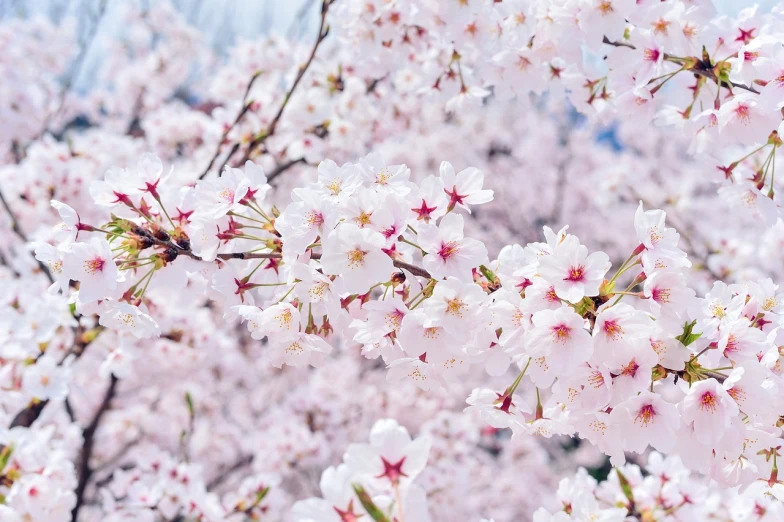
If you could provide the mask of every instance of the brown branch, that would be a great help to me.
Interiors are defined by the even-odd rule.
[[[242,457],[233,464],[227,468],[205,485],[207,490],[208,491],[212,491],[226,481],[230,475],[251,464],[254,459],[254,455],[248,455]]]
[[[89,464],[90,459],[93,451],[95,439],[95,434],[103,416],[108,409],[116,391],[118,380],[112,373],[110,378],[110,382],[103,399],[91,422],[83,431],[83,444],[79,462],[79,467],[78,471],[79,475],[78,484],[75,492],[76,496],[76,503],[72,511],[72,522],[78,521],[78,513],[84,501],[84,495],[85,491],[93,472]]]
[[[200,256],[194,253],[190,248],[185,249],[170,240],[162,240],[149,233],[140,227],[134,232],[149,237],[156,244],[176,253],[178,255],[184,255],[199,261],[203,260]],[[227,253],[217,254],[217,258],[222,260],[241,259],[239,260],[256,259],[282,259],[282,253],[243,252]],[[418,266],[397,260],[393,260],[394,267],[407,270],[416,276],[423,277],[430,279],[432,277],[428,271]],[[311,259],[320,259],[322,253],[311,253]]]
[[[198,179],[204,179],[209,172],[220,153],[222,147],[228,135],[239,123],[250,109],[253,103],[253,100],[247,101],[248,96],[252,87],[256,80],[261,75],[261,71],[257,71],[251,78],[246,88],[242,101],[242,107],[232,124],[224,131],[216,147],[216,149],[209,163]],[[230,153],[228,157],[230,158],[235,152],[239,145],[235,143],[235,148]]]
[[[9,428],[20,427],[30,427],[33,423],[40,415],[44,408],[47,404],[49,400],[42,400],[44,401],[39,401],[32,404],[17,414],[10,424]]]
[[[255,149],[266,141],[269,137],[273,135],[280,120],[295,90],[303,78],[306,72],[312,63],[319,47],[329,32],[329,28],[326,24],[326,17],[329,7],[333,0],[322,0],[321,15],[320,24],[317,38],[314,44],[308,59],[305,64],[300,66],[296,77],[292,85],[286,94],[280,107],[267,129],[255,137],[248,146],[242,158],[236,165],[238,166],[243,164],[248,160]],[[231,154],[226,160],[227,164],[231,156]]]
[[[307,164],[305,158],[300,158],[295,160],[291,160],[285,163],[279,165],[271,172],[267,178],[267,182],[272,182],[276,178],[292,167],[300,163]]]
[[[41,414],[44,408],[48,403],[47,399],[42,401],[34,401],[16,415],[8,428],[19,427],[30,427]],[[77,358],[83,354],[86,347],[94,341],[99,333],[104,330],[104,327],[100,326],[88,332],[82,332],[80,326],[77,326],[75,330],[76,339],[71,351]],[[70,404],[66,399],[65,407],[68,414],[72,417],[73,411],[69,412]],[[73,317],[78,320],[80,316],[77,314]]]
[[[713,70],[712,66],[699,58],[690,58],[696,62],[695,67],[687,70],[695,74],[709,79],[718,84],[719,82],[717,77]],[[756,94],[760,94],[755,88],[746,85],[733,82],[728,82],[722,81],[721,85],[730,90],[730,86],[751,92]],[[603,43],[617,47],[625,47],[634,50],[637,48],[633,45],[625,42],[610,41],[606,36],[603,39]],[[680,61],[681,59],[665,53],[664,60],[676,59]]]
[[[12,225],[11,230],[26,244],[29,240],[21,228],[17,219],[4,196],[1,190],[0,192],[0,202],[10,217]],[[54,283],[54,279],[48,267],[41,261],[36,258],[36,261],[41,271],[48,279],[50,283]],[[31,253],[34,258],[34,253]]]

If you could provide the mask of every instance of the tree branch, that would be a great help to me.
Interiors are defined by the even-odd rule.
[[[322,0],[321,15],[320,24],[317,38],[314,44],[308,59],[305,64],[300,66],[296,77],[292,85],[286,94],[280,107],[267,129],[259,134],[248,146],[242,158],[237,164],[237,166],[244,164],[250,157],[252,153],[257,147],[265,142],[269,137],[273,135],[280,120],[295,90],[301,81],[314,59],[318,48],[329,33],[329,28],[326,24],[326,17],[329,7],[333,0]],[[226,161],[228,162],[232,155],[230,154]]]
[[[0,192],[0,202],[9,216],[12,224],[11,230],[26,244],[29,240],[21,228],[17,219],[4,196],[1,190]],[[49,279],[50,283],[54,283],[54,279],[48,267],[41,261],[36,258],[36,261],[43,274]],[[34,253],[30,253],[34,256]]]
[[[247,101],[248,96],[251,89],[257,78],[261,75],[261,71],[257,71],[251,78],[246,88],[242,101],[242,107],[232,124],[224,131],[216,147],[216,149],[209,163],[198,179],[204,179],[209,172],[220,153],[222,147],[228,135],[239,123],[248,111],[253,103],[253,101]],[[229,159],[236,151],[236,149],[230,152]],[[234,146],[238,148],[238,144]]]
[[[718,79],[715,74],[711,65],[706,63],[702,60],[697,58],[693,58],[696,62],[696,67],[687,70],[695,74],[709,79],[718,84]],[[760,93],[753,87],[747,86],[743,84],[739,84],[734,82],[726,82],[722,80],[722,86],[730,90],[731,90],[730,86],[758,94]],[[637,48],[630,43],[613,41],[609,40],[606,36],[603,39],[603,43],[617,47],[625,47],[633,50]],[[675,58],[671,55],[664,53],[664,60]]]
[[[108,409],[116,391],[118,380],[112,373],[110,379],[110,383],[102,401],[91,422],[83,431],[83,444],[78,467],[79,478],[77,487],[75,492],[76,496],[76,503],[72,511],[72,522],[78,521],[78,513],[84,501],[84,495],[87,486],[92,475],[93,471],[90,467],[89,462],[93,451],[95,439],[95,434],[103,416]]]
[[[269,175],[267,178],[267,182],[271,182],[276,178],[292,167],[300,163],[307,164],[305,158],[300,158],[295,160],[289,160],[289,161],[277,166]]]

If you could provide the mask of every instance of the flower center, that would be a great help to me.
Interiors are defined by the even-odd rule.
[[[279,328],[284,329],[290,329],[291,324],[292,320],[292,314],[289,309],[285,309],[279,314],[273,317],[278,323]]]
[[[349,262],[349,268],[355,268],[360,267],[364,265],[364,260],[366,253],[358,248],[354,248],[356,249],[349,251],[347,255]]]
[[[661,53],[658,49],[651,49],[647,48],[643,50],[643,57],[645,61],[657,62],[659,58]]]
[[[735,109],[738,120],[747,125],[750,121],[751,116],[750,111],[748,106],[744,104],[739,104]]]
[[[392,329],[395,332],[399,331],[402,321],[404,317],[404,313],[397,309],[393,310],[385,315],[385,323],[387,327]]]
[[[368,213],[362,211],[358,216],[354,218],[355,222],[362,228],[363,228],[371,223],[371,218],[372,212]]]
[[[670,290],[667,288],[654,288],[652,291],[652,297],[656,302],[663,303],[668,303],[670,300]]]
[[[613,320],[609,320],[604,323],[604,329],[606,336],[610,338],[615,341],[623,337],[623,329],[617,322]]]
[[[285,349],[285,353],[286,352],[290,354],[297,355],[301,354],[304,350],[302,347],[299,342],[294,342]]]
[[[656,415],[656,412],[652,404],[648,404],[641,407],[635,420],[635,424],[640,423],[644,427],[648,427],[649,424],[653,423]]]
[[[634,359],[626,365],[621,369],[621,375],[628,376],[634,378],[639,368],[639,366]]]
[[[605,383],[604,377],[600,371],[594,370],[589,377],[588,381],[593,388],[597,389],[603,386]]]
[[[570,338],[570,334],[571,328],[565,325],[561,324],[553,327],[552,332],[553,341],[561,344],[565,344]]]
[[[700,406],[702,410],[708,411],[714,414],[718,406],[718,401],[715,395],[711,392],[707,390],[700,398]]]
[[[105,260],[99,257],[94,258],[84,262],[84,268],[86,272],[92,275],[102,271],[105,263]]]
[[[442,243],[438,254],[441,258],[445,260],[450,258],[459,252],[460,248],[459,244],[455,241],[451,241]]]
[[[724,307],[722,302],[717,300],[710,305],[709,310],[713,317],[721,319],[726,317],[726,308]]]
[[[567,277],[563,280],[573,282],[580,282],[584,280],[585,274],[585,268],[581,265],[569,268]]]
[[[329,284],[322,282],[314,285],[307,291],[313,299],[317,300],[321,300],[325,291]]]
[[[231,189],[225,188],[218,192],[218,196],[222,199],[229,203],[233,203],[234,201],[235,193]]]
[[[330,192],[333,196],[337,196],[340,193],[342,185],[342,180],[339,178],[335,178],[325,185],[325,186]]]
[[[305,214],[305,219],[307,224],[311,227],[319,227],[324,224],[324,219],[322,214],[314,211],[310,211]]]
[[[653,33],[658,34],[666,35],[668,32],[668,28],[671,22],[665,20],[660,18],[660,19],[653,23]]]
[[[463,317],[463,309],[467,308],[467,304],[462,301],[458,298],[453,298],[455,299],[447,300],[447,304],[446,313],[450,315],[454,315],[459,317]]]
[[[440,328],[436,327],[429,327],[424,329],[424,337],[428,339],[437,339],[440,335]]]

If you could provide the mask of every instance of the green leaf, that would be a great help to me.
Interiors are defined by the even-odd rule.
[[[185,395],[185,399],[189,414],[191,418],[194,417],[194,410],[195,412],[193,400],[191,395],[190,392],[186,392]]]
[[[634,499],[632,488],[628,480],[622,472],[616,467],[616,473],[618,477],[619,482],[624,495],[627,499],[633,508],[635,502]]]
[[[372,499],[365,489],[361,485],[355,484],[351,484],[359,500],[363,507],[374,521],[379,522],[390,522],[389,518],[376,506]]]
[[[496,276],[493,271],[484,265],[480,265],[479,269],[483,276],[491,283],[496,283],[497,281]]]
[[[261,503],[268,493],[270,489],[270,487],[268,486],[262,490],[258,492],[257,491],[256,498],[253,506],[257,506]]]
[[[693,329],[696,323],[696,320],[689,323],[685,323],[683,332],[680,336],[676,337],[684,346],[688,346],[701,337],[701,333],[694,333]]]
[[[0,473],[4,470],[8,463],[12,454],[14,449],[12,445],[9,445],[4,447],[0,453]]]

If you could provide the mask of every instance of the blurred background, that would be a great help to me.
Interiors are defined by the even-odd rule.
[[[239,41],[269,34],[298,38],[313,32],[317,26],[319,1],[313,0],[252,0],[243,2],[215,0],[171,0],[171,3],[190,25],[200,30],[214,52],[222,56]],[[101,41],[106,38],[114,38],[125,29],[122,23],[121,11],[128,0],[0,0],[0,19],[11,17],[29,17],[40,13],[58,24],[72,16],[78,23],[77,33],[82,41],[94,40],[86,52],[84,64],[73,85],[78,89],[89,89],[102,57]],[[775,4],[775,0],[710,0],[722,14],[733,15],[756,2],[762,10],[768,9]],[[156,0],[140,0],[142,6],[154,4]]]

